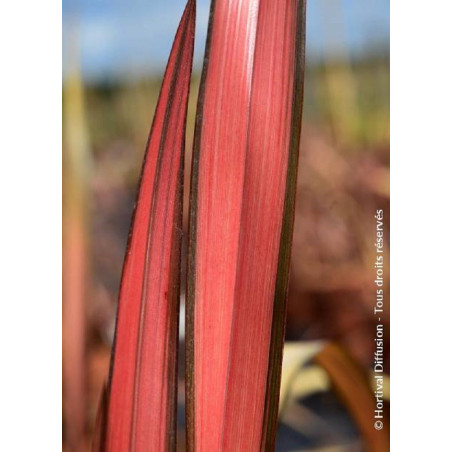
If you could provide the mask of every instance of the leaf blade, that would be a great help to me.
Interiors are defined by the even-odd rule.
[[[195,17],[195,0],[189,0],[182,17],[168,62],[148,142],[123,271],[120,292],[114,346],[112,353],[109,388],[108,423],[106,433],[106,451],[132,450],[137,451],[147,449],[151,443],[154,450],[175,450],[176,408],[176,379],[180,262],[180,238],[182,207],[182,182],[186,117],[193,52]]]
[[[274,443],[276,416],[269,408],[278,401],[278,394],[266,397],[269,392],[278,393],[284,325],[289,254],[293,220],[293,204],[296,170],[287,173],[289,163],[296,165],[301,121],[300,70],[303,66],[304,24],[304,2],[292,0],[275,2],[265,0],[245,2],[216,0],[212,5],[207,48],[199,102],[194,147],[191,198],[189,261],[187,292],[187,340],[188,450],[258,450]],[[269,92],[274,94],[269,103]]]

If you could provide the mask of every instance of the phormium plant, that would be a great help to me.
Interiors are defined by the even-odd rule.
[[[303,94],[305,23],[305,0],[212,0],[206,49],[197,109],[189,209],[189,249],[186,296],[187,301],[186,376],[187,451],[270,451],[274,449],[277,417],[287,289],[292,234]],[[195,21],[195,0],[189,0],[176,35],[164,78],[147,148],[122,278],[109,382],[100,408],[95,438],[95,449],[107,451],[174,451],[176,443],[176,376],[181,252],[182,180],[186,118],[193,50]]]

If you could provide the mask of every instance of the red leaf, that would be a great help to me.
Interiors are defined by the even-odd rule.
[[[295,189],[301,121],[304,56],[305,0],[215,0],[212,5],[204,67],[200,91],[194,147],[191,194],[189,262],[187,293],[187,339],[188,450],[205,451],[242,451],[273,450],[274,444],[291,243]]]
[[[111,367],[105,449],[109,451],[139,451],[143,450],[166,451],[175,449],[176,421],[176,373],[179,297],[182,182],[186,116],[194,41],[195,13],[195,0],[189,0],[176,35],[163,82],[145,156],[137,202],[123,272],[120,292],[114,348]]]

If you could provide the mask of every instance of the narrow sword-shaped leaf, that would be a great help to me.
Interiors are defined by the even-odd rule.
[[[104,451],[175,451],[176,421],[176,378],[179,296],[183,166],[186,116],[193,54],[195,19],[195,0],[189,0],[177,32],[166,70],[146,150],[137,200],[121,282],[114,346],[112,354],[108,400],[108,411]]]
[[[187,288],[187,445],[189,451],[268,451],[274,448],[289,265],[294,213],[294,202],[301,123],[304,56],[305,0],[215,0],[212,4],[204,66],[201,83],[194,145],[190,210],[189,253]]]

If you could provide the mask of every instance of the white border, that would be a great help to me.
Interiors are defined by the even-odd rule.
[[[0,18],[0,51],[2,66],[0,73],[0,105],[1,119],[0,184],[1,210],[0,233],[1,246],[0,327],[0,451],[56,451],[61,449],[61,138],[61,2],[18,1],[3,3]]]
[[[452,89],[451,42],[451,5],[443,2],[393,2],[391,4],[391,242],[391,390],[391,445],[394,451],[442,451],[448,449],[450,442],[451,377],[449,360],[452,325],[451,312],[451,256],[451,178]]]

